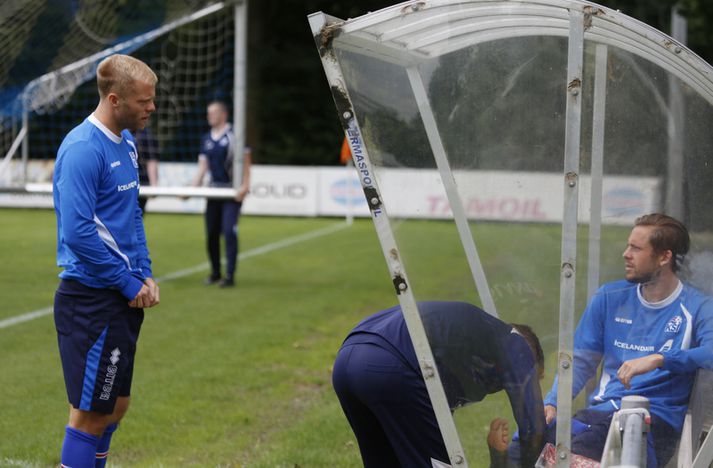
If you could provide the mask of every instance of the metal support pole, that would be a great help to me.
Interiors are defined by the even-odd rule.
[[[571,456],[572,374],[573,356],[573,325],[574,319],[578,209],[580,139],[581,129],[581,101],[584,35],[584,16],[582,11],[571,9],[570,14],[570,31],[568,45],[566,103],[565,151],[564,158],[564,199],[562,233],[559,322],[558,393],[558,413],[556,434],[557,448],[557,468],[568,468]]]
[[[245,148],[246,120],[245,114],[246,102],[246,78],[247,56],[247,19],[248,9],[247,0],[241,0],[236,3],[234,9],[234,25],[235,30],[234,39],[234,82],[233,105],[233,126],[235,149],[233,164],[233,185],[236,190],[243,184],[243,163]]]
[[[625,420],[622,444],[621,461],[621,466],[626,466],[639,467],[643,466],[641,458],[643,429],[644,425],[643,414],[638,413],[627,415]]]
[[[346,224],[350,226],[353,224],[354,214],[354,205],[352,201],[351,190],[352,192],[352,175],[354,170],[354,166],[353,161],[349,160],[345,165],[345,169],[346,173],[345,178],[345,193],[346,209],[345,220]]]
[[[421,370],[429,396],[452,467],[462,468],[468,466],[433,355],[422,323],[412,288],[408,279],[388,215],[385,209],[372,164],[357,121],[341,68],[332,47],[332,42],[339,31],[342,20],[319,13],[309,15],[309,21],[327,79],[333,94],[337,111],[355,163],[387,265],[399,300],[404,318]]]
[[[225,200],[234,199],[235,193],[234,188],[202,187],[164,186],[147,186],[140,186],[140,194],[147,196],[172,197],[199,197],[209,199],[221,199]],[[29,183],[21,186],[0,187],[0,193],[35,194],[52,194],[53,190],[53,183]]]
[[[697,454],[692,464],[692,468],[709,468],[713,461],[713,434],[709,432],[706,437]]]
[[[667,176],[665,209],[668,214],[682,220],[685,214],[684,209],[685,198],[684,193],[684,116],[685,112],[684,101],[680,83],[673,75],[669,75],[669,81],[668,85],[669,91],[669,108],[667,113],[668,123]],[[687,23],[685,18],[679,14],[679,6],[675,5],[671,13],[672,36],[684,45],[687,40]]]
[[[12,144],[9,150],[4,157],[0,163],[0,176],[2,176],[6,169],[10,167],[10,163],[12,158],[16,152],[18,147],[24,141],[27,132],[27,128],[23,126],[20,130],[18,134]]]
[[[591,186],[590,197],[589,248],[588,267],[588,300],[592,297],[598,288],[600,281],[600,255],[602,208],[603,178],[603,160],[605,133],[605,121],[608,47],[599,43],[596,47],[593,105],[592,156],[590,175]]]
[[[602,468],[641,468],[647,466],[647,435],[650,429],[649,401],[646,397],[632,395],[621,398],[621,409],[614,414],[607,437],[601,463]]]
[[[22,129],[24,132],[22,139],[21,153],[22,159],[22,175],[23,173],[22,183],[24,184],[28,183],[28,178],[29,176],[28,171],[29,149],[29,123],[28,112],[25,106],[23,110],[22,121]]]
[[[496,309],[468,222],[466,214],[455,181],[426,92],[422,79],[416,67],[408,67],[407,73],[427,135],[454,218],[472,275],[484,310],[494,316],[498,317]]]

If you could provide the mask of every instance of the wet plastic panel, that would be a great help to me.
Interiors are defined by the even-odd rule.
[[[344,22],[324,16],[327,28],[314,31],[347,137],[352,137],[352,148],[368,201],[380,204],[373,213],[388,265],[396,258],[408,281],[399,289],[396,270],[392,269],[399,299],[468,301],[506,322],[528,324],[538,333],[546,355],[546,374],[541,383],[543,395],[548,392],[564,356],[572,353],[559,342],[561,317],[572,316],[576,326],[588,302],[604,294],[599,287],[628,275],[622,255],[636,218],[647,213],[662,212],[681,220],[690,230],[691,246],[677,273],[687,286],[697,288],[704,296],[713,292],[713,116],[713,73],[710,66],[671,38],[617,12],[586,2],[547,0],[511,2],[477,1],[412,1]],[[516,430],[506,393],[499,392],[454,413],[460,443],[470,466],[488,466],[486,437],[491,418],[509,417],[511,430]],[[664,349],[668,340],[651,336],[617,338],[627,350]],[[567,79],[571,45],[579,48],[583,64],[576,79]],[[574,311],[560,299],[565,276],[575,278]],[[565,241],[575,242],[576,253],[570,272],[563,268],[562,247]],[[590,383],[571,407],[560,407],[564,418],[586,404],[585,392],[602,390]],[[567,186],[579,189],[575,213],[564,203]],[[679,319],[670,316],[660,327],[673,331]],[[567,138],[577,137],[574,154],[567,155]],[[625,281],[617,286],[636,292],[637,284]],[[562,224],[574,213],[576,222],[573,230]],[[565,160],[578,162],[576,171],[565,170]],[[584,34],[572,32],[573,20]],[[628,316],[616,323],[626,329]]]

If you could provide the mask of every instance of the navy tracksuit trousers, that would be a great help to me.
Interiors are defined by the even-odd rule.
[[[242,203],[231,200],[213,200],[209,199],[206,206],[205,217],[207,244],[207,248],[211,265],[211,275],[214,279],[220,277],[220,237],[221,235],[225,238],[226,261],[226,278],[233,278],[235,274],[239,244],[238,243],[237,224],[240,213]]]
[[[358,334],[348,338],[338,353],[333,370],[333,385],[345,414],[356,436],[365,467],[419,467],[432,468],[431,458],[449,464],[449,459],[421,373],[413,368],[395,352],[389,343],[374,335]]]

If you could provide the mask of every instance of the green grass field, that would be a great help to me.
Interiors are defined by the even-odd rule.
[[[130,411],[112,442],[109,467],[219,466],[224,467],[361,467],[356,442],[331,387],[330,368],[343,337],[363,317],[397,302],[371,219],[357,220],[349,227],[340,219],[244,217],[240,221],[241,260],[235,289],[223,290],[202,285],[207,269],[201,216],[149,214],[145,223],[156,276],[161,282],[161,305],[147,311],[139,344]],[[0,466],[57,466],[68,411],[51,313],[36,319],[0,328],[1,371],[0,376]],[[498,310],[505,320],[530,323],[541,336],[550,362],[554,359],[559,298],[559,226],[479,224],[474,233]],[[54,265],[55,223],[52,210],[2,210],[0,237],[0,321],[51,306],[59,269]],[[479,302],[453,226],[445,222],[410,221],[393,224],[416,299],[458,299]],[[497,416],[512,418],[505,395],[494,395],[455,414],[471,467],[488,466],[485,437],[489,420]],[[604,260],[603,281],[621,273],[618,246],[616,255]],[[606,230],[603,241],[622,247],[628,228]],[[549,388],[552,374],[548,374],[542,388]],[[586,298],[579,294],[580,306]]]

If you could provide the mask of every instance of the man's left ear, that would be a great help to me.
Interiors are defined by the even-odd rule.
[[[671,250],[666,250],[661,254],[660,259],[660,266],[663,266],[667,264],[672,264],[673,260],[673,255]]]
[[[118,105],[119,100],[118,96],[114,93],[111,93],[108,95],[108,99],[111,105],[114,106],[114,107]]]

